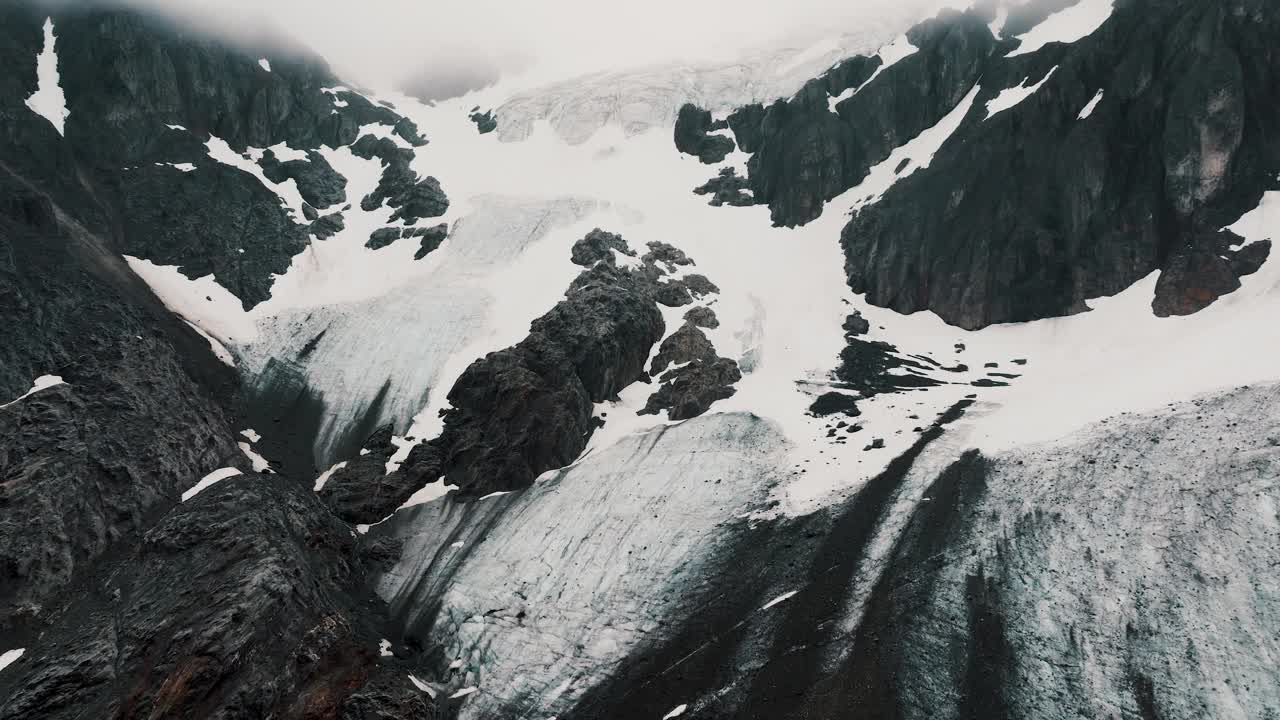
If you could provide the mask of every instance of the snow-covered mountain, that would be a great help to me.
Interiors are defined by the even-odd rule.
[[[0,651],[0,718],[421,718],[1268,717],[1280,713],[1277,502],[1280,271],[1268,256],[1280,213],[1280,12],[1268,0],[985,0],[918,15],[914,7],[810,47],[762,50],[730,64],[653,66],[529,86],[508,82],[430,105],[393,90],[352,86],[307,52],[221,41],[140,11],[10,2],[0,8],[0,153]]]

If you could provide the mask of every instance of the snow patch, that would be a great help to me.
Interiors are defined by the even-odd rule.
[[[69,115],[65,95],[61,87],[55,43],[54,25],[51,18],[47,18],[43,28],[44,32],[43,48],[37,59],[37,90],[26,101],[27,106],[34,112],[44,117],[53,125],[60,135],[64,134],[65,121]]]
[[[970,110],[980,90],[980,86],[976,85],[953,110],[934,126],[924,131],[907,143],[897,148],[883,161],[870,169],[869,173],[858,186],[850,190],[841,197],[854,197],[854,209],[876,202],[899,179],[930,165],[935,154],[957,129]]]
[[[240,431],[240,434],[248,439],[251,443],[258,443],[261,439],[261,435],[251,428]]]
[[[391,657],[395,654],[391,651],[392,643],[387,639],[384,638],[380,640],[379,647],[379,651],[380,657]]]
[[[1051,78],[1058,68],[1055,66],[1038,82],[1033,85],[1028,86],[1029,78],[1025,78],[1021,84],[1015,87],[1002,90],[997,97],[989,101],[986,107],[988,120],[998,114],[1016,106],[1035,93]]]
[[[408,677],[415,687],[421,691],[426,693],[433,699],[437,697],[437,690],[428,683],[421,680],[410,674]]]
[[[337,471],[347,466],[347,461],[343,461],[337,463],[319,475],[316,479],[313,488],[313,492],[319,492],[331,476]]]
[[[23,656],[25,652],[25,648],[17,648],[6,651],[0,655],[0,670],[2,670]]]
[[[204,490],[222,480],[243,474],[238,468],[232,467],[224,467],[210,473],[205,476],[194,486],[182,493],[181,500],[184,502],[195,496]]]
[[[662,720],[670,720],[684,714],[688,708],[688,704],[680,704],[663,716]]]
[[[479,687],[469,686],[458,690],[449,696],[449,699],[455,699],[467,696],[477,691]]]
[[[1094,111],[1102,100],[1104,95],[1104,91],[1100,89],[1096,94],[1077,116],[1077,120],[1082,120],[1088,118]]]
[[[271,66],[269,60],[265,58],[258,59],[259,66],[264,70],[271,73]]]
[[[1110,16],[1114,7],[1114,0],[1081,0],[1076,4],[1055,13],[1029,31],[1017,37],[1021,44],[1006,56],[1011,57],[1032,53],[1051,43],[1073,43],[1090,35],[1103,25]]]
[[[242,453],[251,461],[253,472],[270,472],[269,467],[269,462],[261,455],[252,449],[251,445],[247,442],[239,442],[237,443]]]
[[[799,592],[793,590],[774,598],[760,608],[761,611],[769,609],[789,599],[797,594]]]
[[[60,376],[52,375],[44,375],[35,379],[30,390],[13,400],[0,406],[1,409],[14,405],[32,395],[50,387],[62,384],[66,384]]]

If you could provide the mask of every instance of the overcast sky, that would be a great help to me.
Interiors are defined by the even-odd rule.
[[[675,0],[252,0],[128,0],[172,10],[177,7],[217,13],[227,28],[244,27],[259,16],[321,52],[339,72],[365,84],[388,85],[421,70],[441,79],[486,76],[498,69],[508,73],[536,63],[542,74],[562,75],[672,60],[693,60],[730,57],[744,49],[782,42],[797,43],[855,28],[868,19],[938,0],[738,0],[734,2]]]

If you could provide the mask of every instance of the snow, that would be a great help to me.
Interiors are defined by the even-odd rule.
[[[270,472],[269,467],[269,462],[265,458],[255,451],[248,442],[237,442],[238,446],[242,452],[251,462],[253,471],[256,472]]]
[[[15,649],[8,650],[0,654],[0,670],[4,670],[8,666],[22,657],[25,652],[25,648],[17,648]]]
[[[252,443],[258,443],[261,439],[261,435],[251,428],[240,431],[240,434],[248,439]]]
[[[181,125],[173,124],[166,124],[166,127],[173,130],[187,131],[187,128]]]
[[[222,343],[212,336],[202,328],[188,320],[183,321],[204,338],[209,344],[211,350],[214,354],[221,362],[230,367],[235,367],[234,357],[231,353]]]
[[[716,564],[706,551],[726,538],[725,519],[763,507],[788,445],[777,424],[745,413],[718,413],[624,437],[563,470],[546,473],[532,487],[484,502],[456,503],[444,498],[400,511],[370,532],[393,537],[405,543],[400,562],[378,581],[377,590],[391,605],[392,613],[412,622],[430,607],[439,609],[429,640],[448,658],[477,658],[478,673],[503,684],[470,700],[462,718],[497,717],[504,698],[517,694],[541,698],[545,715],[569,716],[576,701],[632,651],[704,611],[703,603],[689,593]],[[457,541],[466,543],[466,553],[446,551]]]
[[[27,392],[15,399],[7,403],[0,405],[0,409],[6,408],[16,404],[29,397],[47,388],[62,384],[65,384],[60,376],[52,375],[43,375],[36,378],[33,382],[32,386]]]
[[[380,640],[379,647],[379,651],[380,657],[391,657],[395,655],[391,650],[392,643],[388,639],[384,638]]]
[[[210,473],[205,476],[194,486],[182,493],[181,500],[185,502],[209,487],[222,480],[242,474],[240,470],[234,467],[224,467]]]
[[[261,58],[258,62],[259,66],[264,70],[271,73],[271,68],[269,60],[265,58]]]
[[[158,162],[154,165],[161,167],[172,167],[184,172],[190,172],[196,170],[196,165],[189,163],[160,163]]]
[[[258,332],[252,319],[243,311],[241,301],[222,286],[212,274],[192,280],[182,275],[177,267],[157,265],[148,260],[126,255],[125,260],[133,271],[147,283],[168,308],[222,345],[235,347],[252,340]],[[230,362],[231,354],[223,348],[221,354],[216,346],[213,351],[225,362]]]
[[[1104,94],[1104,91],[1100,89],[1087,105],[1082,109],[1077,118],[1079,121],[1089,117],[1097,107],[1103,98]]]
[[[858,186],[846,192],[841,198],[854,198],[854,209],[877,202],[888,189],[900,179],[920,169],[929,167],[935,154],[957,129],[970,110],[980,91],[980,86],[976,85],[952,110],[934,126],[924,131],[910,141],[894,150],[884,161],[871,168],[868,174]],[[833,215],[840,202],[833,202],[824,215]],[[897,170],[904,160],[909,162],[901,171]]]
[[[451,699],[455,699],[467,696],[477,691],[479,689],[473,685],[468,687],[465,687],[458,690],[448,697]]]
[[[337,471],[347,466],[347,461],[343,461],[335,464],[318,476],[315,481],[313,488],[313,492],[319,492],[331,476]]]
[[[292,213],[295,220],[301,221],[304,201],[293,178],[287,178],[284,182],[276,183],[269,180],[253,157],[261,158],[262,150],[249,148],[246,152],[251,157],[246,157],[232,149],[225,140],[211,135],[206,145],[209,156],[217,161],[241,170],[255,177],[261,185],[278,196],[286,209]],[[283,144],[271,148],[275,151],[278,148],[287,155]],[[293,155],[282,159],[293,159]]]
[[[688,704],[680,704],[663,716],[662,720],[670,720],[684,714],[688,708]]]
[[[26,101],[27,106],[34,112],[46,118],[60,134],[64,134],[65,121],[69,114],[64,93],[60,85],[60,81],[55,43],[54,25],[51,18],[47,18],[43,27],[44,36],[42,52],[37,56],[37,90]]]
[[[871,83],[881,73],[898,62],[918,52],[918,48],[914,46],[906,36],[902,35],[892,42],[879,50],[878,55],[882,61],[869,78],[857,87],[844,89],[839,95],[828,98],[828,107],[831,112],[836,112],[836,107],[840,102],[853,96]]]
[[[798,591],[793,590],[778,596],[771,600],[760,608],[761,611],[769,609],[787,600],[796,595]]]
[[[1021,84],[1015,87],[1002,90],[997,97],[987,102],[987,119],[1016,106],[1039,90],[1053,75],[1058,69],[1056,65],[1039,81],[1033,85],[1028,85],[1030,78],[1025,78]]]
[[[432,698],[437,697],[437,690],[428,683],[418,679],[418,678],[411,674],[408,677],[415,687],[421,691],[427,693]]]
[[[992,23],[988,26],[992,34],[997,40],[1001,39],[1004,27],[1008,18],[1008,8],[1002,5],[998,9],[995,17]]]
[[[1073,43],[1090,35],[1103,25],[1113,12],[1114,0],[1081,0],[1078,3],[1055,13],[1023,35],[1017,36],[1021,44],[1007,56],[1012,57],[1032,53],[1051,43]]]

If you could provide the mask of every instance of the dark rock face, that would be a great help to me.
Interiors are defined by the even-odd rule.
[[[497,129],[497,119],[492,110],[481,113],[479,107],[475,107],[469,115],[469,119],[475,124],[479,133],[483,135],[492,132]]]
[[[856,57],[843,62],[823,76],[807,83],[791,100],[777,100],[767,108],[751,105],[730,115],[729,124],[743,149],[754,154],[748,162],[749,185],[756,203],[769,204],[775,225],[801,225],[821,215],[823,203],[859,183],[871,167],[888,157],[892,150],[938,122],[967,94],[977,80],[996,44],[984,20],[973,14],[946,14],[913,28],[907,35],[919,51],[887,69],[864,87],[880,64],[879,58]],[[851,88],[862,88],[830,112],[827,99]]]
[[[215,398],[234,391],[235,376],[212,356],[207,342],[166,310],[100,239],[65,217],[65,210],[0,166],[0,231],[0,330],[0,405],[26,392],[38,375],[60,375],[65,382],[0,409],[0,600],[0,634],[19,640],[66,599],[60,593],[105,553],[138,537],[152,516],[172,504],[189,482],[218,467],[243,462],[223,407]]]
[[[851,286],[874,303],[905,312],[927,309],[964,328],[1080,312],[1087,298],[1114,294],[1155,269],[1165,271],[1154,305],[1157,314],[1192,312],[1238,286],[1238,272],[1211,252],[1223,243],[1217,230],[1254,206],[1280,165],[1280,157],[1269,139],[1280,122],[1274,99],[1262,99],[1280,76],[1280,63],[1247,49],[1261,46],[1276,29],[1274,13],[1263,15],[1257,2],[1199,3],[1136,3],[1120,8],[1097,33],[1070,46],[1053,46],[1027,56],[995,61],[983,80],[1002,79],[983,91],[952,142],[944,146],[930,167],[901,180],[878,203],[862,209],[842,234]],[[1032,98],[988,121],[982,108],[997,87],[1016,85],[1020,76],[1041,76],[1055,66],[1054,75]],[[1088,119],[1076,117],[1099,89],[1104,97]]]
[[[1221,228],[1252,208],[1280,170],[1280,154],[1271,140],[1280,124],[1276,88],[1280,65],[1266,47],[1280,20],[1258,0],[1219,3],[1135,1],[1118,6],[1100,30],[1072,44],[1052,43],[1030,54],[1006,57],[1018,40],[996,40],[986,26],[994,10],[987,4],[919,24],[907,36],[919,50],[870,79],[880,59],[854,57],[810,82],[791,99],[740,108],[727,119],[740,147],[751,154],[746,183],[753,202],[769,204],[775,225],[793,226],[817,218],[826,201],[858,185],[871,167],[952,111],[976,85],[982,88],[961,124],[924,169],[898,168],[904,175],[877,201],[860,208],[841,234],[850,286],[873,303],[905,313],[928,310],[965,329],[1082,312],[1089,298],[1115,294],[1156,269],[1164,273],[1152,308],[1160,315],[1192,313],[1239,286],[1239,277],[1266,255],[1263,248],[1236,249]],[[1048,0],[1012,8],[1004,37],[1008,38],[1035,25],[1064,4]],[[1012,108],[988,119],[986,106],[1001,90],[1047,78],[1042,88]],[[746,202],[737,179],[725,174],[696,190],[722,203]],[[685,153],[708,120],[691,109],[679,129],[678,148]],[[1078,117],[1099,91],[1103,96],[1091,115]],[[856,87],[856,91],[829,110],[828,99]]]
[[[676,147],[680,152],[696,156],[705,164],[714,164],[723,161],[726,156],[735,149],[734,141],[728,137],[709,134],[713,131],[727,127],[724,121],[713,123],[711,113],[691,104],[685,104],[679,111],[676,119],[674,135]]]
[[[0,680],[8,697],[0,718],[72,718],[90,712],[96,716],[349,718],[390,717],[434,718],[431,699],[379,658],[377,643],[381,606],[366,589],[351,533],[303,486],[273,475],[249,475],[223,480],[173,509],[145,537],[135,553],[122,561],[100,588],[76,599],[42,639],[38,650]]]

